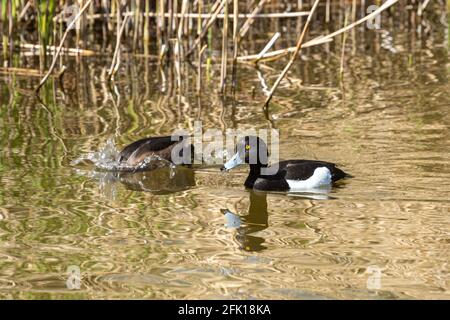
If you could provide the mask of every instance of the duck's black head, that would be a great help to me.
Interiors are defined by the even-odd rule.
[[[236,152],[232,158],[224,164],[221,170],[229,170],[241,164],[245,163],[250,165],[251,170],[260,168],[261,167],[267,167],[268,163],[268,153],[267,146],[264,140],[256,136],[246,136],[240,139],[236,147]]]

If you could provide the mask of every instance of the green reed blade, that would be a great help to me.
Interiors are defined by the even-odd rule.
[[[41,46],[40,50],[41,62],[41,68],[45,67],[46,61],[46,47],[50,44],[52,35],[53,33],[51,32],[52,28],[54,14],[55,12],[55,0],[50,0],[44,1],[40,0],[36,6],[38,14],[38,25],[39,41]]]

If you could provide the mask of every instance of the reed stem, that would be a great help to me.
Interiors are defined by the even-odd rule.
[[[297,57],[301,50],[304,37],[309,26],[312,16],[314,13],[318,5],[320,0],[315,0],[314,4],[311,10],[304,27],[300,36],[297,42],[297,44],[293,53],[288,63],[285,67],[280,75],[277,79],[272,88],[265,102],[265,107],[267,107],[275,91],[286,74],[287,73]]]
[[[69,32],[75,25],[84,12],[89,6],[90,4],[93,0],[88,0],[80,11],[68,26],[60,42],[60,44],[57,50],[55,55],[54,55],[52,63],[48,71],[40,82],[36,89],[35,90],[36,93],[38,93],[40,89],[44,84],[52,72],[56,65],[57,60],[63,46],[65,40]]]

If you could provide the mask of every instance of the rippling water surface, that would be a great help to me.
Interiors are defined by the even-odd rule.
[[[448,37],[447,28],[439,24],[421,35],[405,30],[397,30],[386,44],[386,35],[380,32],[370,37],[359,30],[348,43],[343,81],[339,81],[339,43],[329,44],[334,48],[318,47],[307,50],[289,74],[291,82],[283,82],[267,113],[263,109],[265,86],[273,83],[285,60],[259,69],[244,65],[239,67],[239,85],[234,98],[222,98],[215,92],[220,66],[213,64],[204,80],[202,96],[195,96],[195,72],[185,66],[187,74],[180,95],[173,91],[166,73],[167,83],[162,81],[156,64],[138,57],[125,59],[117,84],[109,85],[101,81],[102,70],[110,61],[101,57],[82,58],[78,65],[70,58],[63,91],[55,82],[44,88],[40,101],[28,94],[40,79],[2,74],[0,84],[0,295],[4,298],[234,298],[238,299],[419,298],[449,298],[450,150],[450,99]],[[193,170],[182,168],[165,168],[152,172],[120,175],[95,169],[88,163],[74,163],[80,156],[100,150],[113,138],[118,147],[144,136],[169,134],[175,129],[191,130],[195,120],[201,120],[205,129],[275,128],[280,130],[280,152],[283,159],[295,158],[318,159],[335,162],[355,177],[322,194],[266,194],[246,191],[242,185],[248,171],[245,167],[223,174],[213,164]],[[80,290],[69,290],[66,285],[68,266],[78,266],[81,272]],[[255,41],[253,52],[259,52],[267,40]],[[22,57],[22,64],[32,64],[30,58]]]

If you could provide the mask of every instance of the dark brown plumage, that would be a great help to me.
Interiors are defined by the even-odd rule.
[[[148,156],[155,155],[165,160],[175,163],[175,162],[172,158],[172,149],[179,144],[186,144],[181,146],[179,156],[183,158],[183,150],[187,148],[184,146],[188,147],[186,137],[182,136],[178,137],[166,136],[162,137],[153,137],[141,139],[126,146],[119,154],[119,162],[125,163],[129,166],[135,166],[142,162]],[[193,145],[190,146],[191,152],[191,160],[193,156]],[[182,163],[185,164],[191,164],[189,163]]]

